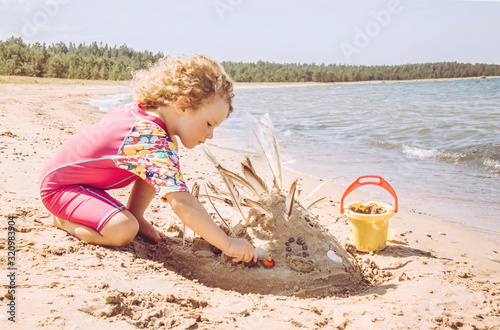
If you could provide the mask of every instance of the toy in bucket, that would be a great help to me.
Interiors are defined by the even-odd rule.
[[[357,251],[368,252],[382,250],[386,247],[388,232],[389,219],[398,211],[398,198],[393,188],[383,179],[379,176],[373,175],[359,176],[346,190],[341,198],[340,207],[340,212],[345,213],[349,220],[350,234],[350,240],[355,244]],[[344,198],[355,189],[364,185],[377,185],[387,190],[395,198],[395,207],[388,204],[377,202],[370,202],[366,205],[363,205],[359,202],[350,203],[344,208],[343,206]],[[364,179],[375,179],[378,181],[360,181]]]

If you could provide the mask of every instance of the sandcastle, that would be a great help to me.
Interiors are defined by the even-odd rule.
[[[342,292],[360,284],[363,278],[360,268],[354,258],[339,242],[334,236],[321,226],[319,219],[310,212],[310,208],[327,197],[310,202],[305,207],[305,201],[314,191],[300,202],[296,197],[297,179],[288,190],[283,188],[279,151],[272,123],[268,115],[264,115],[258,123],[251,115],[247,118],[258,140],[265,158],[271,169],[273,180],[271,184],[264,182],[255,170],[250,158],[246,157],[242,164],[242,175],[227,169],[212,155],[208,148],[203,148],[208,158],[214,163],[224,182],[224,187],[209,183],[203,187],[195,186],[192,192],[199,198],[206,198],[219,216],[221,226],[229,236],[246,238],[255,246],[270,253],[274,262],[274,267],[270,268],[263,266],[262,262],[236,265],[223,256],[216,256],[218,251],[199,238],[194,240],[192,257],[187,252],[175,251],[177,259],[180,252],[186,260],[187,275],[206,285],[246,293],[313,296],[325,296]],[[241,218],[237,225],[221,216],[218,210],[223,202],[237,211]],[[176,264],[177,269],[183,268]]]

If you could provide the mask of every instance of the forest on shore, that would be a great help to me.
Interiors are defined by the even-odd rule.
[[[132,71],[146,68],[166,56],[160,52],[154,54],[148,51],[136,51],[124,45],[118,47],[100,43],[82,44],[77,45],[73,43],[66,44],[62,42],[49,45],[37,43],[27,44],[20,38],[12,37],[4,41],[0,40],[0,75],[11,75],[35,77],[47,77],[73,79],[108,80],[130,80]],[[376,65],[372,66],[336,64],[308,64],[292,63],[282,64],[264,61],[259,61],[255,63],[233,62],[221,62],[228,74],[237,82],[344,82],[382,80],[403,80],[500,76],[500,65],[492,64],[477,64],[449,62],[395,65]]]

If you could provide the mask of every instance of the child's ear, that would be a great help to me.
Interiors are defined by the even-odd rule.
[[[190,99],[184,96],[180,96],[177,100],[175,104],[175,108],[178,113],[179,114],[181,115],[185,113],[187,109],[188,109],[192,106],[191,105]]]

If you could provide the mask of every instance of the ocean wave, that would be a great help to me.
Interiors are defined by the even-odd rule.
[[[105,112],[109,112],[120,106],[124,105],[128,103],[132,102],[133,98],[131,94],[127,93],[122,93],[118,94],[107,95],[102,97],[98,99],[92,99],[82,102],[88,104],[99,109],[99,111]]]
[[[487,167],[488,168],[492,168],[494,171],[499,172],[500,172],[500,160],[495,159],[488,157],[486,157],[483,161],[483,165]]]
[[[467,154],[461,153],[451,153],[447,152],[437,149],[429,149],[414,147],[406,145],[402,145],[402,150],[403,154],[410,158],[429,159],[431,158],[438,159],[454,160],[456,161],[461,159],[467,157]]]
[[[476,149],[471,152],[463,153],[458,152],[452,153],[436,149],[429,149],[414,147],[406,145],[402,145],[402,152],[407,158],[428,159],[434,159],[464,163],[465,162],[478,166],[483,166],[489,170],[500,173],[500,160],[492,157]]]

